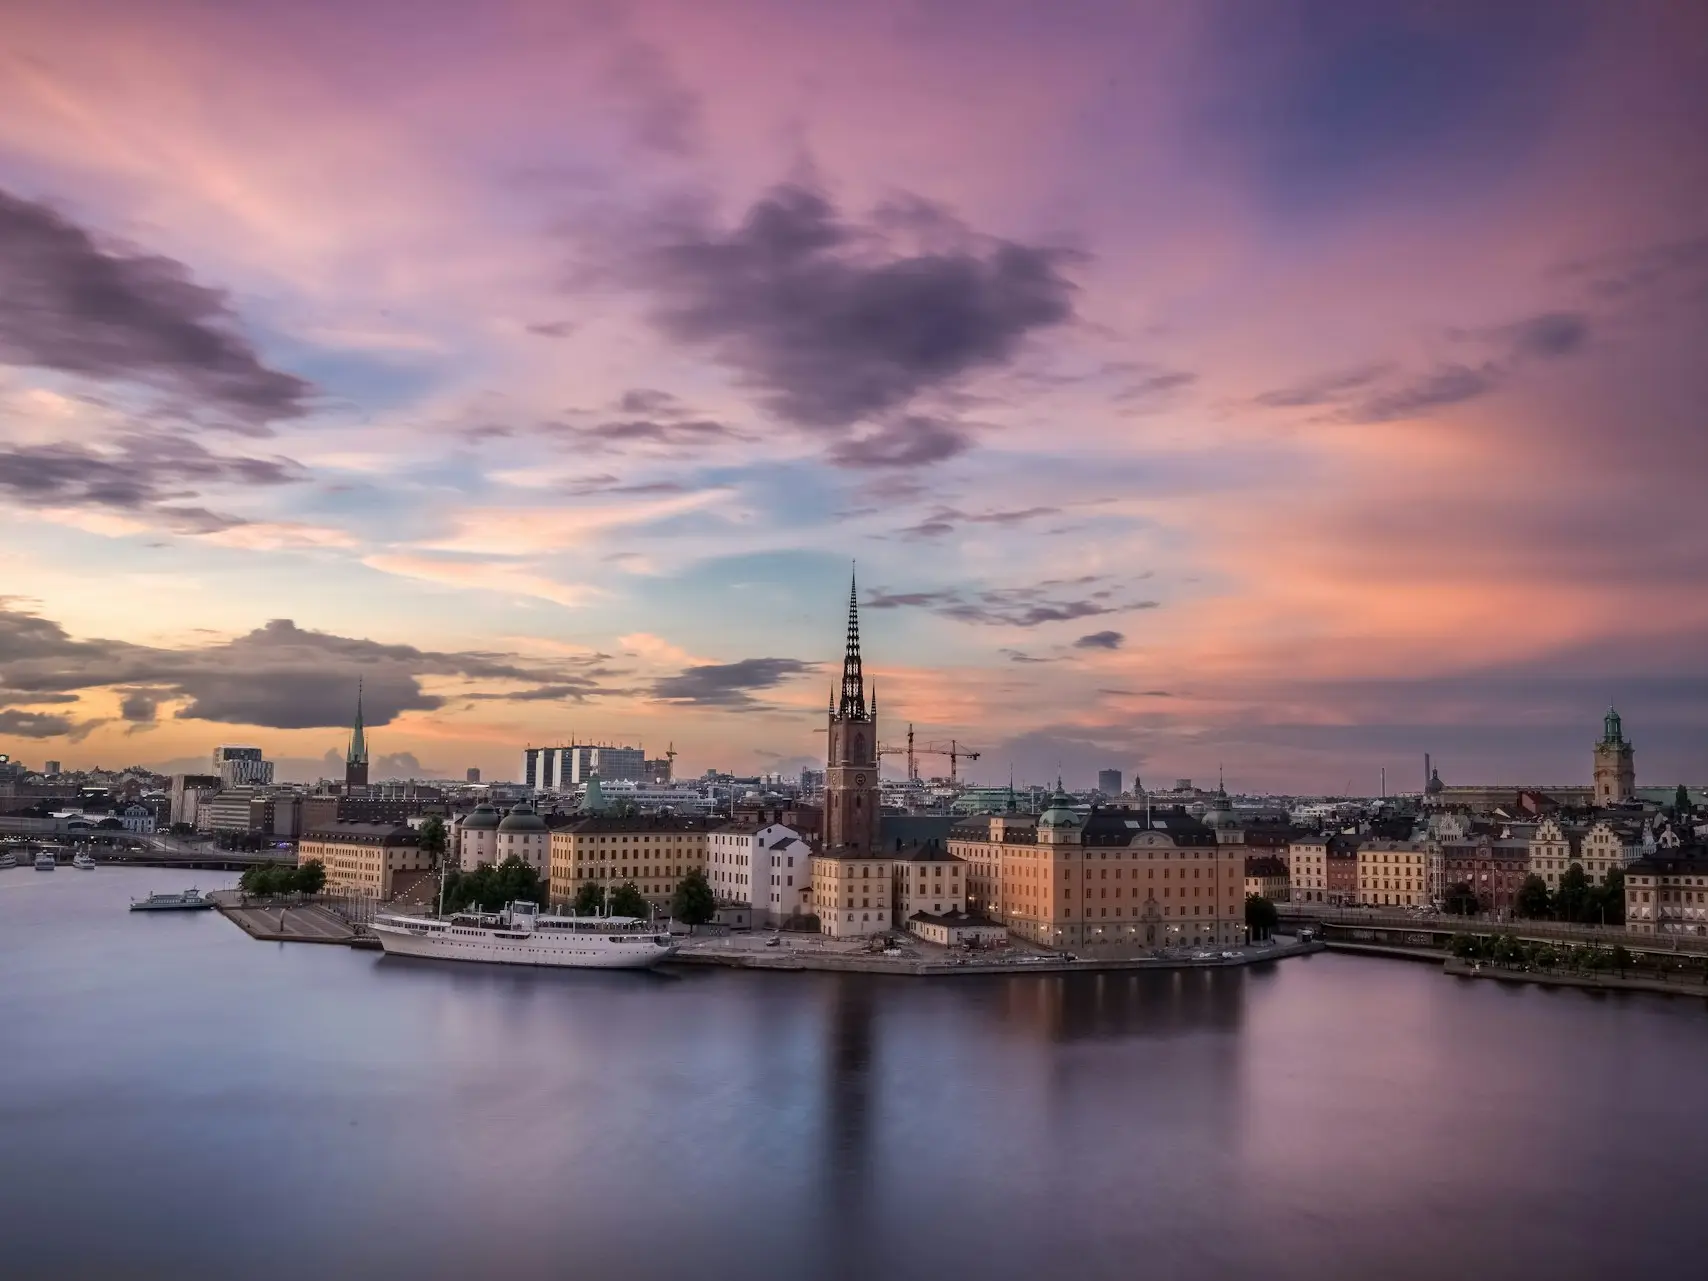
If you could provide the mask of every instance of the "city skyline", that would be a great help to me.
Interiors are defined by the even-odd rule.
[[[970,778],[1215,777],[1261,792],[1409,790],[1427,750],[1452,782],[1585,783],[1603,712],[1619,706],[1648,784],[1708,779],[1708,605],[1702,604],[1704,438],[1708,64],[1699,9],[1592,5],[1215,7],[1050,17],[1009,8],[875,6],[854,14],[767,4],[447,7],[413,30],[380,3],[290,14],[273,5],[90,4],[0,16],[0,495],[14,536],[0,550],[0,751],[40,764],[202,763],[222,739],[341,774],[358,681],[376,779],[406,757],[424,774],[510,776],[524,742],[675,743],[683,773],[822,765],[821,712],[839,653],[841,583],[859,560],[867,678],[882,690],[886,741],[907,724],[981,749]]]

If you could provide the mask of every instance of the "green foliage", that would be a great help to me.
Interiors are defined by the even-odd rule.
[[[1250,939],[1255,940],[1263,940],[1269,938],[1279,920],[1279,914],[1274,904],[1267,898],[1259,894],[1251,894],[1246,897],[1245,908],[1245,917]]]
[[[603,913],[603,888],[598,882],[586,881],[579,886],[572,904],[573,910],[577,915],[595,916]]]
[[[260,897],[293,893],[309,895],[320,893],[324,888],[326,876],[323,863],[319,860],[311,860],[299,866],[272,863],[253,865],[245,869],[240,878],[239,887],[244,894]]]
[[[1450,941],[1449,949],[1452,955],[1461,959],[1472,960],[1483,959],[1489,954],[1488,941],[1480,936],[1465,934],[1455,934]]]
[[[1548,916],[1552,905],[1548,888],[1540,875],[1532,873],[1525,877],[1516,899],[1515,908],[1517,915],[1534,919],[1540,919]]]
[[[609,915],[620,916],[648,919],[651,915],[651,907],[632,880],[612,889],[609,898]]]
[[[716,911],[716,900],[710,884],[703,871],[696,869],[689,872],[677,886],[672,899],[672,916],[679,921],[692,927],[712,921]]]
[[[1622,974],[1632,963],[1632,954],[1621,944],[1616,944],[1611,950],[1609,961],[1612,966]]]
[[[1476,915],[1480,910],[1480,903],[1472,886],[1466,882],[1460,882],[1449,888],[1445,897],[1444,910],[1449,913],[1464,916]]]
[[[1562,920],[1576,922],[1584,921],[1592,899],[1592,887],[1581,864],[1573,862],[1561,876],[1559,886],[1554,897],[1555,911]]]
[[[431,865],[436,867],[448,848],[448,833],[442,818],[437,815],[429,815],[423,821],[418,832],[420,847],[424,853],[428,855]]]
[[[1503,965],[1512,965],[1521,964],[1525,959],[1525,950],[1523,945],[1509,935],[1502,935],[1495,941],[1492,951],[1492,960]]]
[[[451,913],[471,908],[489,912],[499,911],[512,902],[523,901],[544,904],[546,887],[538,872],[531,864],[513,856],[496,865],[483,864],[472,872],[451,871],[447,873],[444,897],[445,912]]]
[[[1622,926],[1625,921],[1625,874],[1623,869],[1617,868],[1609,872],[1602,886],[1596,887],[1599,898],[1593,905],[1597,908],[1594,921],[1611,926]]]

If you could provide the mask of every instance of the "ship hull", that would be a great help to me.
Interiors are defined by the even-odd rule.
[[[603,935],[576,936],[567,931],[555,936],[541,932],[512,937],[497,937],[486,931],[473,931],[463,934],[418,934],[404,927],[377,922],[371,927],[386,954],[424,959],[554,968],[619,969],[649,969],[670,958],[676,947],[660,947],[645,935],[612,943]]]

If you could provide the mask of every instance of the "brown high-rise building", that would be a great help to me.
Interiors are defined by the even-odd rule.
[[[857,856],[875,851],[878,842],[879,820],[878,757],[875,689],[869,708],[863,682],[856,589],[851,581],[844,669],[839,699],[834,696],[829,710],[823,849],[828,854]]]

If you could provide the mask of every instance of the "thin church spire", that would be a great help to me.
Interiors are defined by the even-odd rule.
[[[865,720],[867,716],[860,645],[856,579],[851,572],[848,622],[843,677],[838,713],[841,718]]]

